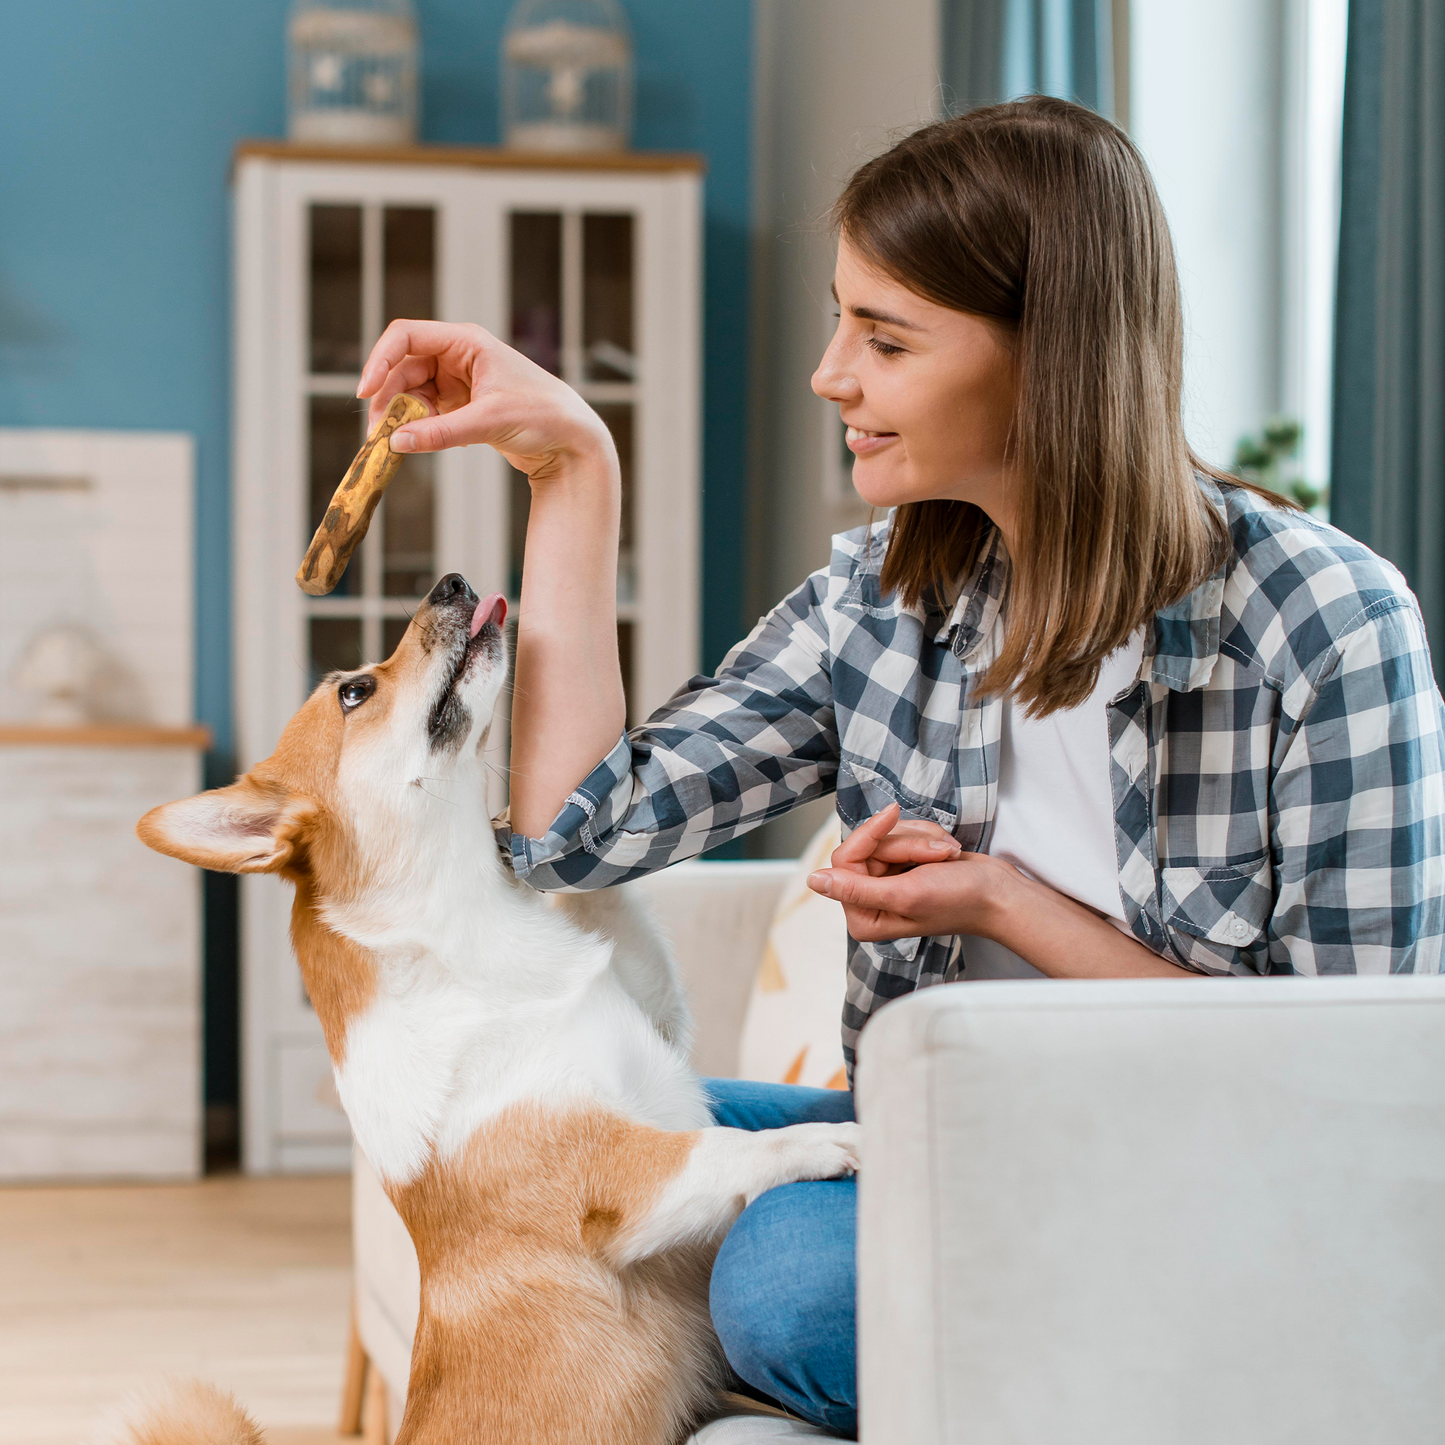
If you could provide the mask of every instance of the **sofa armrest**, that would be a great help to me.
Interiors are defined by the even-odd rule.
[[[1216,1441],[1426,1444],[1445,1418],[1445,1333],[1438,1308],[1445,1253],[1438,1208],[1445,1171],[1445,1109],[1438,1078],[1445,1047],[1445,979],[1396,977],[966,983],[928,989],[883,1009],[862,1035],[857,1082],[864,1151],[859,1184],[859,1340],[862,1437],[874,1445],[1006,1440],[1198,1445]]]
[[[704,1076],[735,1077],[744,1016],[778,898],[797,864],[792,859],[727,862],[694,861],[667,868],[633,884],[646,899],[672,942],[695,1019],[694,1067]]]

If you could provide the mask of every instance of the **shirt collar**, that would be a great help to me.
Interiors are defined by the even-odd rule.
[[[1208,684],[1218,657],[1223,593],[1228,565],[1227,557],[1213,573],[1188,594],[1157,612],[1146,632],[1140,675],[1176,691],[1191,691]],[[933,640],[948,645],[961,660],[966,660],[992,632],[1006,595],[1011,568],[997,528],[992,527],[988,541],[968,576],[960,580],[956,598]],[[1222,493],[1212,480],[1199,474],[1196,478],[1206,501],[1227,528],[1227,512]]]
[[[990,525],[988,538],[969,574],[959,580],[957,593],[943,623],[934,636],[934,641],[949,646],[959,659],[967,659],[993,631],[1006,595],[1011,568],[997,528]]]

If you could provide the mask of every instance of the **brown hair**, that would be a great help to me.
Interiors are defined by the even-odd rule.
[[[1144,161],[1122,130],[1083,107],[1045,96],[982,108],[923,128],[856,171],[833,210],[837,229],[865,260],[928,301],[999,321],[1010,333],[1020,382],[1008,449],[1010,466],[1020,478],[1016,545],[1003,648],[981,682],[986,693],[1010,691],[1036,716],[1081,703],[1093,688],[1100,663],[1154,612],[1184,596],[1219,564],[1228,542],[1193,474],[1203,468],[1186,443],[1181,420],[1182,318],[1177,272],[1167,224]],[[901,504],[893,515],[881,583],[910,606],[949,589],[976,560],[993,526],[977,506],[952,499]]]

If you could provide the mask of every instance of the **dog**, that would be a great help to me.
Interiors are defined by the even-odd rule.
[[[626,889],[562,896],[558,907],[515,878],[494,841],[480,751],[506,678],[505,603],[451,573],[432,588],[390,660],[325,678],[287,726],[273,755],[232,785],[150,810],[136,827],[147,846],[200,867],[239,873],[278,873],[295,885],[291,938],[356,1139],[412,1236],[421,1270],[420,1310],[399,1445],[676,1445],[709,1411],[729,1375],[708,1315],[708,1274],[721,1239],[748,1201],[782,1183],[842,1176],[859,1167],[857,1125],[811,1123],[755,1133],[713,1126],[703,1087],[688,1065],[690,1018],[670,954]],[[135,1438],[174,1445],[218,1438],[186,1423],[209,1413],[233,1420],[235,1440],[260,1439],[236,1407],[217,1394],[162,1410]]]

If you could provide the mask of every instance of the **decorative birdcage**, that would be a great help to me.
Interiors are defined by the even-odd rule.
[[[632,125],[633,51],[626,15],[616,0],[520,0],[510,15],[502,48],[503,133],[508,147],[537,151],[602,151],[626,149]]]
[[[411,0],[295,0],[289,23],[288,131],[292,140],[357,145],[406,145],[417,140],[418,31]]]

